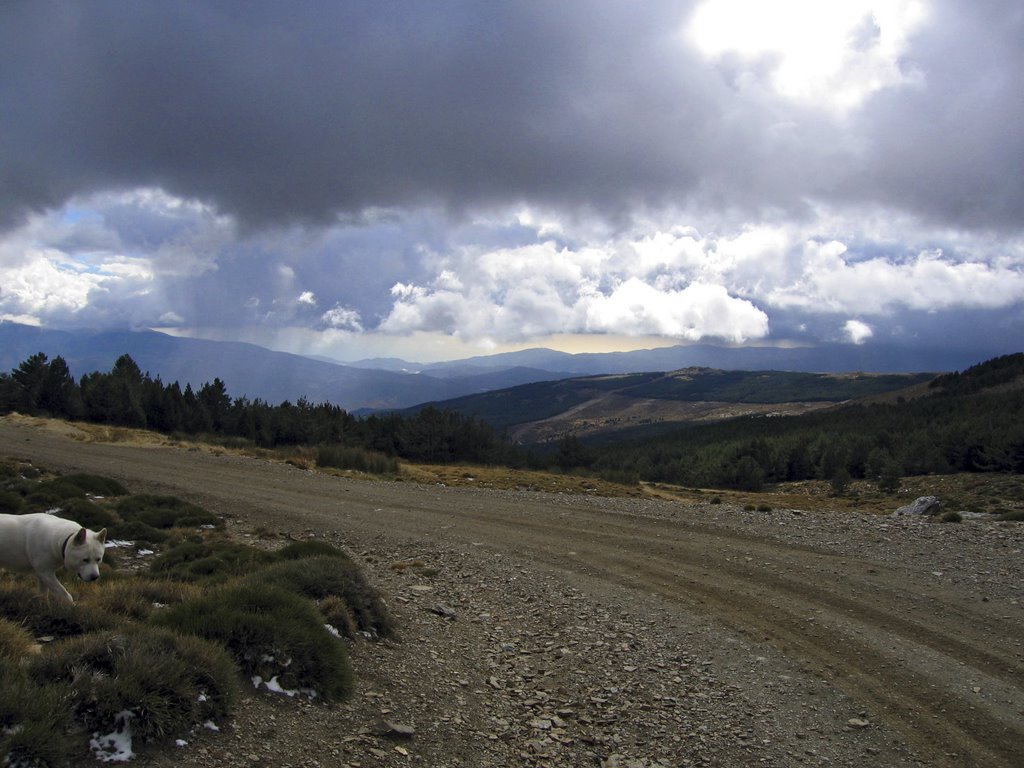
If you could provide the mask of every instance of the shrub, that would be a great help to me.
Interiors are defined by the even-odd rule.
[[[213,514],[198,506],[174,497],[142,494],[124,498],[117,504],[117,511],[126,522],[134,521],[141,522],[158,529],[165,529],[175,527],[198,527],[204,525],[211,525],[218,528],[223,527],[223,522]]]
[[[352,674],[344,644],[330,637],[325,628],[323,619],[310,601],[283,589],[261,585],[246,584],[218,590],[203,597],[185,602],[154,615],[151,620],[160,625],[223,644],[244,672],[257,686],[262,681],[289,690],[312,692],[328,700],[343,698],[352,691]]]
[[[23,464],[18,467],[18,474],[27,480],[33,480],[39,478],[42,474],[41,470],[29,464]]]
[[[50,636],[60,638],[75,636],[93,631],[112,628],[118,623],[115,617],[99,607],[83,603],[69,603],[51,597],[43,598],[26,582],[20,583],[0,583],[0,617],[22,624],[31,633],[37,637]]]
[[[75,717],[90,732],[108,733],[114,730],[126,711],[131,713],[129,725],[132,735],[144,742],[159,741],[186,732],[193,726],[227,716],[237,690],[237,670],[227,653],[220,647],[195,637],[183,637],[165,629],[137,626],[121,630],[95,633],[56,644],[29,665],[29,675],[40,684],[61,683],[70,690],[69,701]]]
[[[11,659],[18,660],[28,654],[33,644],[33,639],[24,627],[17,623],[8,619],[0,618],[0,663],[5,659]]]
[[[54,766],[66,764],[80,749],[69,736],[71,721],[70,712],[63,702],[67,689],[58,685],[40,685],[31,680],[23,669],[13,662],[0,658],[0,723],[0,766]]]
[[[106,477],[87,474],[73,474],[64,476],[60,479],[77,487],[89,495],[100,497],[124,496],[129,493],[122,484],[115,480]]]
[[[894,494],[899,491],[902,483],[901,472],[901,467],[896,463],[892,461],[886,463],[882,470],[878,480],[878,488],[881,492],[889,494]]]
[[[222,580],[231,576],[244,574],[259,565],[274,561],[274,555],[253,548],[227,542],[190,541],[178,545],[157,557],[149,567],[152,574],[179,581]]]
[[[962,522],[962,517],[959,512],[950,510],[942,514],[940,518],[940,522],[945,523],[958,523]]]
[[[348,608],[359,630],[378,635],[388,635],[391,630],[391,623],[385,607],[376,590],[369,584],[356,564],[341,552],[334,556],[321,556],[280,562],[263,568],[248,577],[247,582],[255,586],[282,588],[318,602],[329,597],[341,598]]]
[[[108,534],[113,538],[132,541],[137,544],[152,545],[162,543],[170,538],[170,533],[139,521],[117,523],[109,527]]]
[[[1024,522],[1024,509],[1016,510],[1002,514],[997,519],[1001,521]]]
[[[113,615],[135,620],[144,620],[161,607],[176,604],[196,596],[196,588],[189,584],[178,582],[134,577],[126,580],[103,584],[103,588],[90,595],[89,604],[100,608]]]
[[[6,490],[0,490],[0,513],[9,514],[20,514],[24,507],[24,502],[21,496],[14,492]]]
[[[61,506],[71,499],[85,499],[87,493],[77,485],[62,478],[55,478],[34,485],[28,492],[26,498],[26,503],[34,509],[46,509],[56,506]]]
[[[393,474],[399,472],[399,463],[397,459],[384,454],[358,447],[336,446],[330,446],[322,445],[317,448],[316,459],[317,466],[354,470],[374,474]]]
[[[317,606],[326,624],[331,626],[340,634],[348,638],[354,638],[359,630],[358,625],[350,607],[344,599],[335,595],[329,595],[318,602]]]
[[[112,530],[118,521],[118,517],[108,509],[83,498],[70,500],[63,505],[59,514],[62,518],[74,521],[87,528],[97,531],[107,527]]]
[[[847,492],[852,479],[850,473],[844,467],[840,467],[834,472],[830,481],[831,491],[833,496],[838,497],[844,496]]]
[[[349,559],[343,551],[328,543],[314,540],[292,542],[282,548],[275,553],[278,558],[284,560],[295,560],[319,556],[325,556]]]

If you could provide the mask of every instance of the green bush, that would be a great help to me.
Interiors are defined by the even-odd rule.
[[[165,529],[175,527],[195,527],[210,525],[219,528],[223,527],[223,522],[213,514],[198,506],[174,497],[142,494],[126,497],[117,503],[117,511],[126,522],[134,521],[141,522],[158,529]]]
[[[123,580],[103,584],[103,588],[96,591],[89,596],[89,605],[98,607],[116,616],[134,620],[144,620],[160,608],[179,603],[196,596],[197,590],[192,584],[134,576]]]
[[[297,560],[311,557],[324,556],[342,558],[348,560],[348,555],[341,550],[326,542],[312,540],[291,542],[279,550],[275,554],[278,559],[287,560]]]
[[[940,522],[945,523],[958,523],[962,522],[962,516],[959,512],[950,510],[942,514],[940,518]]]
[[[1003,521],[1024,522],[1024,509],[1016,510],[999,515],[998,520]]]
[[[845,467],[837,468],[831,477],[830,484],[832,495],[836,497],[841,497],[847,494],[852,479],[850,474]]]
[[[359,630],[355,617],[348,603],[340,596],[330,595],[317,602],[317,606],[326,624],[335,630],[341,635],[351,639],[355,637]]]
[[[388,613],[376,590],[369,584],[356,564],[342,553],[336,551],[338,555],[312,557],[299,560],[288,560],[263,567],[247,578],[247,583],[268,588],[274,587],[285,589],[315,601],[320,601],[332,596],[341,598],[348,607],[359,630],[375,635],[388,635],[392,628]]]
[[[70,500],[62,505],[59,516],[65,519],[72,520],[89,529],[98,531],[104,528],[112,529],[117,523],[119,518],[110,510],[83,498]]]
[[[7,490],[0,490],[0,513],[7,514],[20,514],[24,508],[24,501],[20,494]]]
[[[109,733],[117,728],[120,712],[131,712],[130,726],[133,737],[145,743],[163,741],[207,721],[225,718],[237,693],[237,670],[228,654],[215,644],[193,637],[181,636],[165,629],[143,626],[135,626],[119,630],[95,633],[56,644],[29,665],[29,675],[39,684],[61,683],[69,689],[69,703],[75,718],[90,732]]]
[[[11,582],[0,583],[0,617],[19,623],[36,637],[50,636],[59,638],[75,636],[93,631],[111,628],[117,624],[116,618],[102,608],[84,603],[68,603],[52,597],[44,598],[39,595],[34,585],[26,581],[21,583]]]
[[[131,541],[141,545],[153,545],[161,543],[171,538],[169,533],[139,521],[131,521],[112,524],[107,531],[111,538]]]
[[[399,472],[399,463],[397,459],[381,453],[357,447],[320,445],[317,449],[316,460],[317,466],[341,469],[349,469],[374,474],[393,474]]]
[[[115,480],[106,477],[87,474],[74,474],[64,476],[60,479],[77,487],[89,495],[100,497],[115,497],[128,495],[128,491],[122,484]]]
[[[33,638],[21,624],[5,618],[0,618],[0,660],[7,659],[19,660],[27,655],[33,643]]]
[[[34,480],[42,476],[42,471],[30,464],[22,464],[17,469],[17,474],[21,477],[27,480]]]
[[[182,581],[219,580],[249,572],[259,565],[271,562],[275,559],[273,555],[253,548],[224,541],[219,542],[189,541],[178,545],[158,556],[150,565],[150,572],[161,577]]]
[[[283,589],[261,585],[247,584],[218,590],[198,599],[185,602],[154,615],[150,621],[183,633],[193,634],[224,645],[249,679],[275,683],[285,690],[311,692],[329,701],[344,698],[352,691],[352,674],[344,644],[328,635],[322,617],[310,601]]]
[[[64,765],[83,749],[81,745],[75,743],[69,735],[72,723],[69,710],[65,704],[66,688],[59,685],[40,685],[31,680],[23,668],[14,662],[0,658],[0,723],[0,765],[9,766],[42,767]]]
[[[87,493],[75,484],[63,478],[55,478],[34,484],[26,497],[26,502],[35,509],[45,509],[55,506],[61,506],[69,499],[84,499]]]

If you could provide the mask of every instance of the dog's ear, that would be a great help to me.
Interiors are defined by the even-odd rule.
[[[87,540],[87,534],[88,532],[86,528],[83,527],[75,534],[73,543],[77,546],[80,546],[85,544]]]
[[[101,543],[105,543],[107,536],[107,529],[105,528],[97,533],[98,538]]]

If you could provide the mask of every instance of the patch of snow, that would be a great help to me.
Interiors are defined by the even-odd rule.
[[[127,548],[134,547],[135,543],[133,541],[109,539],[105,543],[105,548]]]
[[[45,514],[51,515],[55,515],[59,514],[63,509],[59,507],[54,507],[49,509],[45,510]]]
[[[98,732],[93,734],[90,744],[90,748],[93,752],[97,760],[104,762],[126,762],[134,757],[134,753],[132,749],[132,733],[130,723],[133,713],[129,710],[124,710],[115,716],[115,729],[111,733],[101,736]]]
[[[325,623],[324,625],[328,632],[335,637],[340,639],[341,635],[339,631],[329,623]]]
[[[207,720],[203,725],[205,729],[215,732],[219,732],[220,728],[211,720]]]
[[[140,549],[136,551],[138,556],[146,556],[154,554],[154,551],[149,549]]]
[[[317,692],[310,689],[286,689],[281,686],[276,675],[269,680],[264,680],[260,675],[255,675],[252,678],[253,686],[258,689],[262,687],[271,692],[276,693],[280,693],[292,698],[298,695],[304,695],[310,699],[314,699],[318,696]]]
[[[186,740],[180,739],[176,739],[174,743],[176,747],[183,748],[188,746],[188,742]]]

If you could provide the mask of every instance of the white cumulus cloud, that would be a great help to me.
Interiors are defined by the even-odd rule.
[[[848,340],[854,344],[859,345],[863,344],[874,335],[871,327],[867,324],[861,321],[854,319],[849,319],[844,326],[844,331]]]
[[[661,290],[634,277],[620,284],[609,294],[595,292],[581,296],[576,308],[584,315],[581,330],[620,333],[631,335],[658,335],[694,341],[710,337],[722,338],[735,342],[764,337],[768,332],[768,316],[749,301],[731,296],[723,286],[694,283],[681,290]]]
[[[481,252],[469,248],[454,254],[432,282],[423,286],[397,282],[392,289],[394,304],[379,329],[390,334],[429,330],[470,338],[519,340],[559,333],[610,333],[634,336],[661,336],[691,341],[711,337],[739,341],[766,336],[769,318],[748,299],[731,295],[723,285],[694,280],[681,266],[702,258],[692,234],[667,234],[644,238],[636,242],[610,242],[595,246],[569,248],[550,241],[520,247]]]
[[[321,315],[321,323],[325,328],[358,332],[363,330],[359,313],[355,310],[337,305]]]

